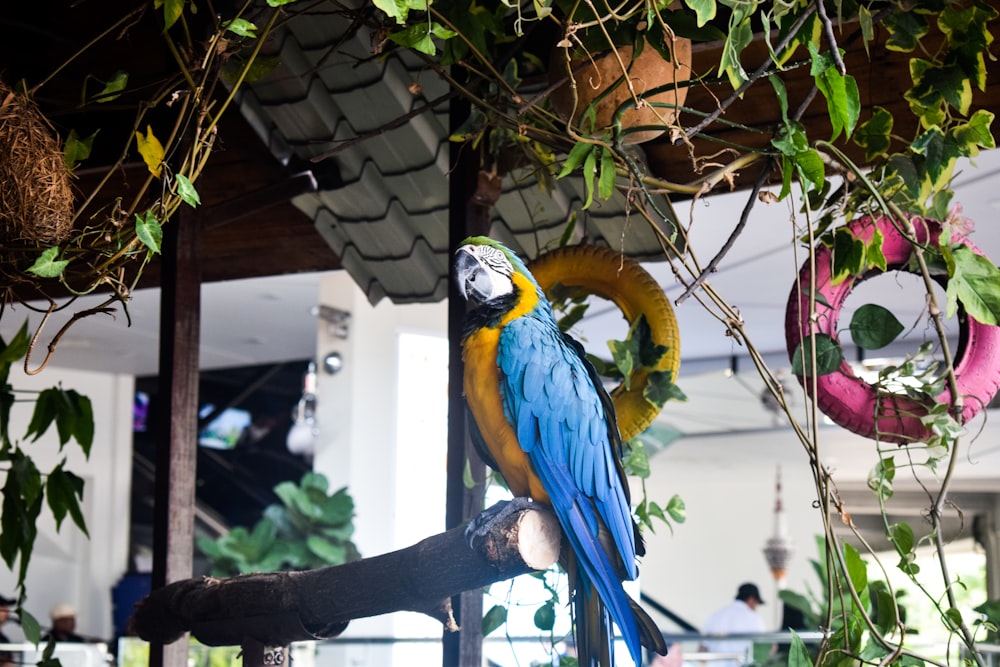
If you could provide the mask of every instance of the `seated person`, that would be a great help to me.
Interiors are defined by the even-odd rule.
[[[57,642],[85,642],[83,637],[75,633],[76,613],[75,609],[70,605],[65,603],[61,603],[54,606],[50,612],[51,626],[50,632],[41,638],[47,642],[51,637]]]

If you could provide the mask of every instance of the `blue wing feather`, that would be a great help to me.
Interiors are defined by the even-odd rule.
[[[608,434],[608,418],[600,395],[577,350],[566,344],[549,312],[537,311],[509,322],[500,333],[499,364],[501,372],[501,391],[508,420],[514,427],[521,447],[528,455],[535,473],[539,476],[582,569],[584,584],[594,587],[620,630],[637,665],[641,652],[637,626],[612,559],[620,559],[630,579],[637,576],[635,540],[629,502],[616,466],[614,450]],[[606,553],[598,537],[602,523],[610,534],[617,552],[613,557]]]

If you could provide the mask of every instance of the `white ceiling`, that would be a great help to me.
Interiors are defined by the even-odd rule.
[[[248,365],[308,358],[314,354],[316,322],[310,311],[317,303],[318,274],[296,274],[284,276],[206,284],[202,290],[201,367],[206,369]],[[783,327],[785,304],[797,268],[790,211],[786,202],[769,206],[758,204],[746,228],[710,282],[742,315],[749,335],[759,350],[774,354],[778,365],[785,356]],[[131,327],[124,317],[92,316],[75,325],[60,343],[53,365],[139,375],[153,375],[157,373],[159,309],[159,290],[140,290],[129,305]],[[965,214],[978,224],[972,238],[995,262],[1000,256],[1000,228],[995,221],[1000,212],[1000,151],[992,151],[977,158],[977,166],[964,169],[956,180],[957,200],[963,203]],[[675,308],[681,334],[682,375],[727,365],[729,356],[744,354],[718,321],[704,311],[694,298]],[[706,264],[730,234],[744,204],[745,194],[735,193],[677,206],[683,220],[693,215],[689,244]],[[592,343],[623,335],[625,327],[616,309],[595,307],[579,332]],[[33,325],[39,316],[22,307],[7,308],[0,331],[7,341],[26,316]],[[682,293],[666,262],[646,265],[673,300]],[[894,311],[900,313],[894,280],[875,281],[890,292]],[[923,302],[917,296],[909,312],[899,318],[906,323],[908,314],[916,315]],[[57,330],[61,320],[46,325],[49,334]],[[48,342],[43,335],[38,348]]]

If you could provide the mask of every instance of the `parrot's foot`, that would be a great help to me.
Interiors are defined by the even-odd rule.
[[[509,501],[501,501],[486,509],[470,521],[465,530],[465,538],[471,548],[475,538],[484,536],[499,524],[517,512],[536,507],[530,497],[516,497]]]

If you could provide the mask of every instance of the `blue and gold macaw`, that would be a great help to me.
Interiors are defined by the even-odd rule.
[[[641,645],[665,655],[665,643],[653,620],[624,592],[621,582],[638,576],[636,558],[645,551],[631,512],[627,482],[620,462],[621,442],[610,398],[577,342],[560,331],[544,293],[521,260],[503,245],[485,237],[470,237],[456,251],[454,275],[461,293],[471,306],[463,339],[464,391],[469,410],[471,435],[486,462],[501,473],[515,497],[526,498],[552,506],[571,549],[560,560],[568,573],[574,597],[576,641],[581,665],[613,665],[611,620],[618,626],[636,666],[641,664]]]

